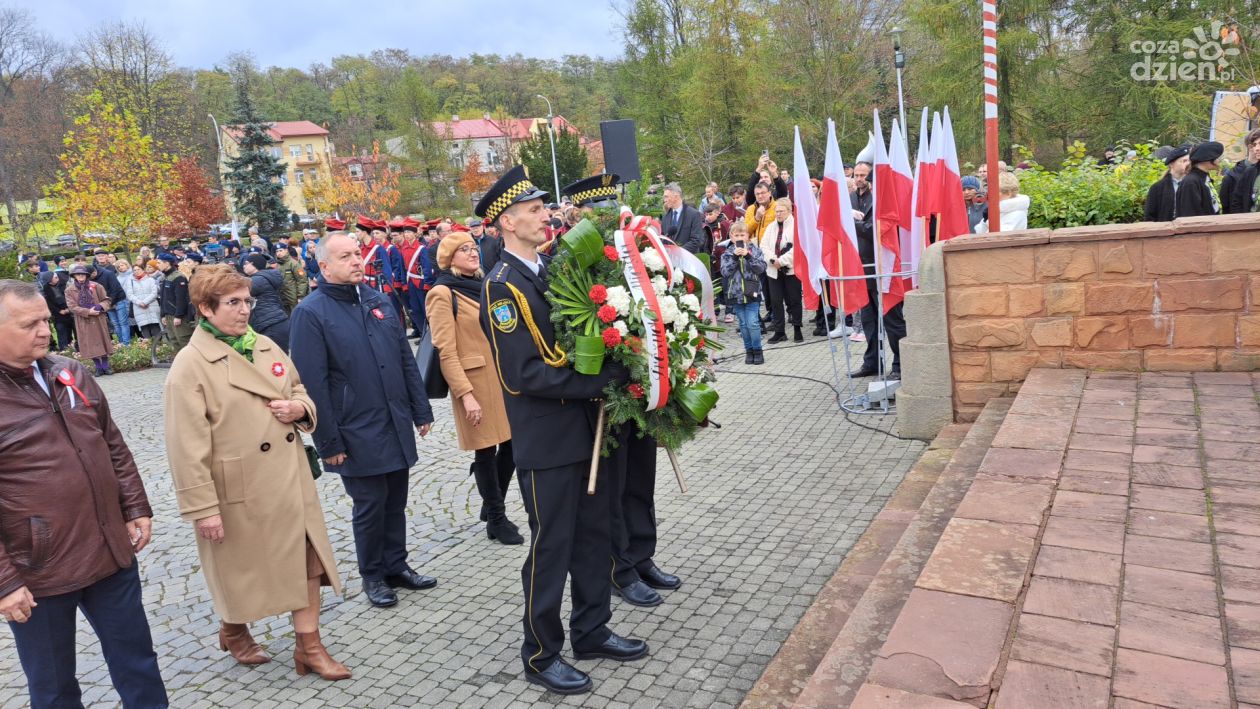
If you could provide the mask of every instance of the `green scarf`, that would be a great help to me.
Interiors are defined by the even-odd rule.
[[[230,336],[225,334],[217,328],[207,319],[202,318],[200,322],[200,327],[211,334],[217,339],[227,344],[253,364],[253,353],[257,340],[257,334],[252,328],[247,326],[246,334],[239,336]]]

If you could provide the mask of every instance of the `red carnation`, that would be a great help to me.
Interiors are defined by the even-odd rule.
[[[702,335],[698,341],[696,345],[697,349],[703,349],[707,344],[705,339]]]
[[[602,305],[597,312],[598,318],[605,323],[611,323],[616,319],[618,314],[616,308],[610,305]]]
[[[690,279],[685,279],[685,289],[688,294],[693,294],[695,291],[695,285],[694,281]]]
[[[610,245],[606,245],[604,248],[604,254],[607,259],[611,261],[619,261],[619,254],[616,248]]]
[[[602,331],[601,335],[606,346],[610,348],[615,347],[622,343],[622,337],[620,331],[614,327],[610,327]]]
[[[626,338],[625,342],[632,352],[639,353],[642,349],[642,342],[640,338],[633,336]]]
[[[607,288],[601,284],[595,284],[589,291],[588,295],[592,302],[598,305],[604,304],[607,300]]]
[[[687,370],[687,378],[690,380],[695,380],[699,378],[699,373],[696,368],[692,367]]]
[[[645,391],[642,385],[637,383],[632,383],[627,388],[631,397],[637,399],[642,399],[645,395]]]

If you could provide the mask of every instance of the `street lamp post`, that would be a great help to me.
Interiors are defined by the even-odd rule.
[[[238,228],[234,206],[234,201],[228,193],[227,195],[228,190],[224,187],[225,195],[231,221],[231,233],[233,240],[239,243]],[[208,114],[215,128],[216,142],[218,148],[221,182],[222,184],[223,163],[225,155],[221,141],[220,128],[213,114]]]
[[[898,26],[894,26],[889,32],[893,39],[894,57],[894,64],[896,73],[900,120],[904,140],[908,146],[908,136],[905,111],[902,78],[902,73],[905,66],[905,56],[901,44],[901,36],[905,31]]]
[[[553,179],[555,190],[553,196],[553,200],[559,200],[560,196],[560,189],[558,179],[558,171],[555,147],[553,133],[553,112],[551,103],[548,98],[542,95],[535,96],[545,101],[548,106],[548,114],[547,118],[548,130],[548,136],[550,145],[553,168]]]

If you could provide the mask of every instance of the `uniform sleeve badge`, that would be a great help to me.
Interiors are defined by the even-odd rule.
[[[509,299],[501,299],[491,304],[490,312],[495,328],[504,333],[510,333],[514,331],[517,325],[518,320],[516,310],[514,305]]]

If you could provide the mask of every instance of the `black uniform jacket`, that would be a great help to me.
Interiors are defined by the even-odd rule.
[[[482,296],[481,323],[491,346],[504,397],[511,430],[515,462],[520,469],[547,469],[591,459],[598,408],[593,399],[599,396],[610,377],[578,374],[567,362],[559,363],[549,305],[545,297],[547,286],[545,280],[520,259],[505,249],[499,262],[485,280]]]
[[[1195,167],[1190,170],[1182,181],[1177,191],[1176,206],[1176,217],[1187,217],[1213,215],[1218,213],[1219,206],[1213,201],[1211,189],[1209,185],[1210,176],[1199,168]]]
[[[1153,222],[1161,222],[1172,221],[1176,216],[1176,192],[1171,174],[1167,173],[1149,188],[1144,208],[1144,221]]]

